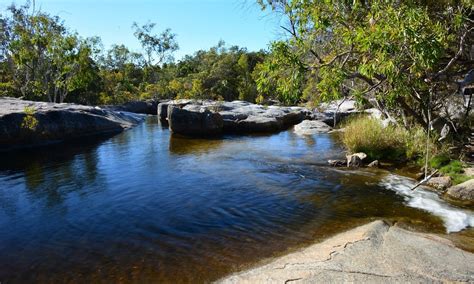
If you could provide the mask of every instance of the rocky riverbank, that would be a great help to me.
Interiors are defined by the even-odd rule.
[[[242,101],[223,102],[200,100],[175,100],[158,104],[158,115],[161,121],[169,123],[170,130],[174,133],[185,135],[198,136],[203,136],[216,135],[230,133],[274,133],[287,129],[292,126],[302,123],[297,129],[299,134],[304,135],[309,135],[319,132],[327,132],[332,129],[328,124],[332,124],[344,117],[357,112],[353,101],[348,101],[343,104],[337,104],[324,106],[324,109],[315,111],[302,107],[265,106]],[[308,123],[304,120],[313,121]]]
[[[335,236],[325,241],[271,261],[265,265],[232,275],[217,282],[220,283],[287,283],[291,282],[312,283],[352,282],[365,283],[393,282],[399,283],[414,282],[418,283],[431,282],[474,282],[474,254],[457,248],[448,240],[431,234],[411,232],[396,226],[391,226],[381,221],[376,221]]]
[[[301,107],[262,106],[242,101],[225,102],[186,100],[178,100],[158,104],[158,115],[161,121],[165,121],[169,123],[170,130],[174,133],[186,135],[200,136],[217,135],[225,133],[260,133],[264,132],[269,133],[281,131],[302,121],[307,117],[311,115],[311,111]]]
[[[117,111],[103,108],[64,103],[60,104],[41,102],[26,101],[12,98],[0,98],[0,150],[5,150],[27,146],[52,143],[64,140],[87,136],[117,132],[119,132],[134,126],[144,120],[143,116],[127,112]]]
[[[178,134],[193,136],[210,136],[231,133],[243,134],[252,133],[273,133],[285,130],[294,125],[300,124],[297,133],[303,135],[309,135],[319,132],[327,132],[331,130],[328,124],[333,123],[335,115],[336,120],[356,112],[353,101],[348,101],[343,104],[331,105],[325,106],[323,111],[315,111],[302,107],[266,106],[241,101],[225,102],[198,100],[179,100],[159,102],[155,100],[130,102],[119,106],[108,106],[96,107],[71,104],[59,104],[28,101],[12,98],[0,98],[0,146],[1,150],[48,143],[85,136],[114,132],[118,132],[131,127],[143,120],[143,116],[135,114],[146,114],[157,115],[162,122],[168,123],[171,131]]]

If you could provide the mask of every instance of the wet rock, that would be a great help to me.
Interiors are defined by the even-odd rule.
[[[129,112],[115,111],[103,108],[63,103],[61,104],[27,101],[10,98],[0,98],[0,150],[29,146],[54,142],[86,136],[102,134],[121,131],[134,126],[144,120],[144,116],[135,114]],[[26,115],[25,108],[29,108],[33,110],[33,116],[37,123],[36,127],[31,129],[23,127],[22,123]]]
[[[465,182],[449,188],[448,189],[446,193],[448,197],[456,199],[463,201],[467,201],[474,202],[474,179],[471,179]]]
[[[424,172],[420,172],[415,175],[415,179],[421,181],[423,178],[424,180],[425,174]]]
[[[329,132],[333,129],[325,123],[321,121],[313,120],[304,120],[304,121],[294,126],[294,132],[299,135],[312,135],[320,133],[327,133]]]
[[[367,165],[368,167],[373,168],[377,168],[381,165],[380,164],[378,160],[375,160],[373,161]]]
[[[452,185],[451,177],[447,176],[441,176],[439,177],[434,177],[427,181],[427,185],[437,190],[442,192],[446,190],[448,187]]]
[[[333,167],[345,167],[347,164],[347,162],[343,160],[328,160],[328,164]]]
[[[172,132],[179,134],[196,136],[217,135],[222,133],[223,127],[223,121],[221,115],[210,111],[206,109],[202,111],[190,110],[170,105],[167,110],[168,116],[169,127]]]
[[[159,103],[157,107],[157,115],[160,121],[165,122],[167,121],[168,112],[168,108],[169,104],[168,102],[161,102],[163,103]]]
[[[363,166],[363,160],[367,158],[367,156],[366,154],[361,152],[362,153],[357,153],[349,155],[346,156],[347,160],[347,167],[359,167]]]
[[[347,161],[347,167],[359,167],[363,166],[363,162],[362,161],[359,157],[355,155],[350,155],[352,156],[348,156]]]

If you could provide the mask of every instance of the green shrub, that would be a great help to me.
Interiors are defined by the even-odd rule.
[[[24,109],[25,115],[23,118],[23,120],[21,126],[24,129],[31,130],[31,131],[35,130],[38,124],[38,120],[34,117],[35,109],[32,107],[25,107]]]
[[[448,162],[450,163],[444,166],[439,169],[441,173],[448,175],[453,174],[461,174],[463,171],[463,164],[458,160],[454,160],[450,162]]]
[[[431,168],[439,169],[439,172],[446,176],[450,176],[454,185],[462,183],[472,178],[472,177],[463,174],[463,163],[458,160],[451,160],[448,155],[442,154],[434,157],[430,160],[429,164]]]
[[[423,155],[426,147],[426,135],[421,128],[415,127],[409,131],[404,128],[397,126],[390,126],[384,127],[379,120],[364,116],[359,116],[348,121],[345,125],[345,130],[342,134],[342,141],[350,152],[363,152],[367,154],[370,159],[403,160],[413,160]],[[430,142],[431,147],[430,151],[436,151],[435,144]]]
[[[432,168],[439,169],[450,162],[450,160],[451,160],[449,156],[442,154],[440,155],[434,156],[429,162],[430,167]]]
[[[452,181],[453,185],[456,185],[464,182],[469,180],[473,178],[472,176],[468,176],[463,174],[450,174],[452,175],[448,175],[452,178]]]

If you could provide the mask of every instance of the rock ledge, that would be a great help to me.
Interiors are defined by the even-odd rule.
[[[464,251],[453,246],[451,242],[447,240],[434,235],[410,232],[395,226],[390,226],[381,221],[376,221],[335,236],[323,242],[279,258],[265,265],[232,275],[219,281],[221,283],[286,283],[290,281],[298,281],[298,283],[378,283],[382,282],[395,283],[470,282],[474,281],[474,254]]]
[[[144,116],[127,112],[117,111],[96,107],[62,103],[60,104],[41,102],[26,101],[12,98],[0,98],[0,150],[6,150],[49,143],[86,136],[110,133],[123,131],[136,125],[144,120]],[[26,108],[31,109],[33,113],[31,115],[37,123],[33,129],[26,128],[22,126],[24,119],[27,115],[25,111]]]

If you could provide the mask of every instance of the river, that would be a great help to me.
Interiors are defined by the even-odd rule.
[[[149,117],[145,123],[112,137],[91,138],[33,149],[0,153],[0,283],[53,282],[149,282],[195,283],[211,281],[268,257],[279,255],[359,224],[380,218],[404,223],[408,227],[440,234],[460,231],[473,233],[468,227],[474,225],[473,212],[447,205],[434,194],[422,189],[414,193],[407,190],[415,181],[380,170],[353,170],[329,168],[326,161],[344,156],[343,149],[334,135],[323,134],[307,137],[296,136],[291,130],[272,135],[250,136],[227,136],[217,139],[189,139],[171,136],[169,130],[158,123],[156,117]]]

